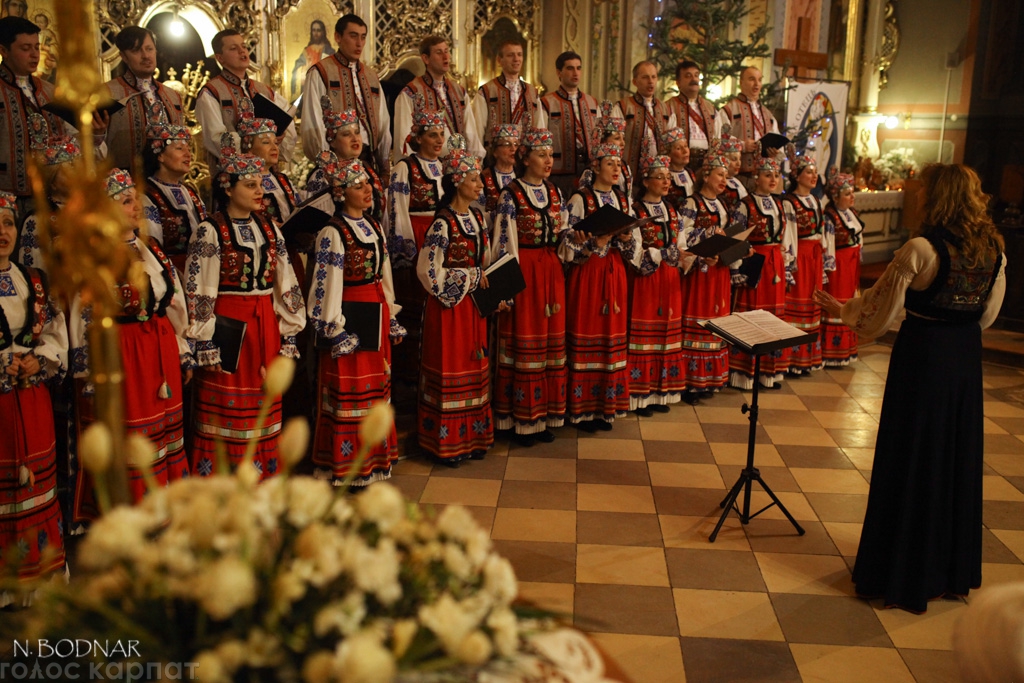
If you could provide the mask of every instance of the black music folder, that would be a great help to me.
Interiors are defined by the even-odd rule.
[[[620,210],[610,205],[603,205],[596,211],[573,226],[573,230],[585,232],[595,237],[601,237],[606,235],[622,233],[647,224],[653,220],[653,218],[637,220]]]
[[[77,129],[79,123],[76,117],[76,111],[56,101],[51,101],[41,106],[42,110],[53,114],[59,117],[66,122]],[[98,114],[106,113],[112,116],[125,108],[131,98],[141,95],[140,91],[121,99],[109,101],[101,106],[97,107],[94,117],[94,120]]]
[[[283,135],[288,127],[292,124],[294,117],[287,111],[278,106],[275,102],[266,97],[259,92],[252,99],[254,107],[254,113],[257,118],[262,118],[271,119],[275,123],[278,136]]]
[[[221,364],[221,370],[227,373],[235,373],[238,368],[241,349],[246,332],[247,326],[246,322],[217,314],[212,342],[220,349]]]
[[[288,241],[290,236],[302,234],[316,235],[323,227],[329,223],[334,214],[335,205],[328,189],[311,197],[297,207],[281,227],[282,236]]]
[[[511,300],[519,293],[526,289],[526,283],[518,261],[512,254],[506,254],[484,271],[488,279],[489,286],[485,289],[478,288],[469,294],[482,317],[486,317],[496,311],[502,301]]]

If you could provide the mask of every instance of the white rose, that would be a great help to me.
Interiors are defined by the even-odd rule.
[[[377,524],[383,533],[387,533],[397,524],[405,518],[405,500],[401,493],[392,485],[383,482],[370,485],[355,501],[359,512],[366,519]]]
[[[213,651],[203,651],[194,659],[195,669],[198,680],[204,683],[230,683],[230,678],[222,666],[219,658]]]
[[[360,590],[373,593],[384,605],[391,605],[401,597],[401,586],[398,580],[400,567],[397,549],[392,539],[385,537],[379,540],[376,548],[371,548],[364,543],[352,541],[346,545],[347,554],[345,566]]]
[[[465,612],[449,593],[444,593],[438,600],[431,604],[421,606],[418,611],[419,622],[435,634],[448,654],[456,656],[459,647],[465,639],[478,625],[477,620]]]
[[[457,505],[448,505],[440,514],[437,519],[437,528],[444,535],[455,540],[466,541],[479,527],[473,517],[464,507]]]
[[[330,508],[334,498],[331,485],[327,482],[309,477],[294,477],[289,479],[287,486],[288,490],[288,505],[287,520],[294,526],[298,528],[304,528],[314,521],[323,518]]]
[[[470,576],[472,572],[472,567],[466,555],[459,546],[453,543],[446,543],[444,546],[444,554],[443,558],[445,567],[460,580],[467,580]]]
[[[195,597],[203,609],[215,620],[224,620],[240,609],[251,606],[256,603],[257,593],[256,579],[250,566],[236,557],[228,556],[219,559],[206,568],[198,578],[195,588]]]
[[[490,641],[482,631],[476,630],[466,637],[458,647],[455,656],[460,660],[468,664],[476,666],[481,665],[489,659],[493,650]]]
[[[465,552],[474,572],[478,571],[486,561],[492,550],[492,543],[488,533],[478,527],[473,533],[470,533],[465,541]]]
[[[78,447],[79,458],[85,468],[94,475],[105,472],[110,464],[112,456],[112,435],[108,426],[102,422],[95,422],[86,429],[82,435]]]
[[[413,641],[419,629],[419,625],[415,619],[403,619],[397,621],[394,625],[392,632],[392,651],[396,659],[400,659],[405,653]]]
[[[382,646],[378,636],[371,632],[362,632],[345,639],[339,646],[337,654],[337,669],[340,674],[340,680],[344,683],[389,683],[396,674],[396,664],[390,652]]]
[[[334,662],[335,656],[331,653],[327,651],[318,651],[308,656],[305,661],[302,668],[302,676],[304,683],[324,683],[327,681],[337,680],[334,674]]]
[[[365,447],[373,447],[383,442],[390,434],[394,421],[394,411],[391,405],[382,401],[374,404],[370,409],[360,424],[358,433],[361,444]]]
[[[318,611],[314,619],[314,632],[316,636],[322,637],[332,632],[337,632],[344,636],[350,636],[358,632],[367,613],[364,597],[360,592],[351,592],[343,600],[335,601]]]
[[[274,604],[276,609],[282,612],[287,611],[290,605],[299,600],[305,595],[307,588],[307,584],[297,572],[288,570],[280,572],[274,580],[273,587]]]
[[[493,595],[496,601],[507,606],[515,599],[518,589],[515,573],[509,561],[493,553],[484,564],[484,590]]]
[[[519,641],[518,622],[514,613],[509,608],[502,608],[491,613],[486,623],[493,633],[493,639],[495,647],[500,655],[504,657],[511,657],[518,649]]]
[[[79,550],[78,559],[84,569],[102,570],[123,559],[130,560],[136,556],[148,542],[146,537],[156,521],[141,508],[120,506],[116,508],[94,521]]]
[[[228,672],[233,674],[236,670],[240,668],[245,661],[246,649],[245,643],[239,640],[229,640],[221,643],[217,646],[215,651],[223,666]]]

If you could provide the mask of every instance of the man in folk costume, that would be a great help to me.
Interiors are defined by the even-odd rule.
[[[315,159],[321,152],[329,149],[323,122],[322,96],[328,96],[335,111],[355,110],[358,115],[363,146],[359,158],[383,179],[390,175],[391,121],[378,76],[359,61],[366,43],[367,25],[361,18],[351,13],[341,17],[335,24],[335,40],[339,51],[310,68],[306,75],[302,93],[303,149],[308,159]]]
[[[242,112],[253,110],[252,99],[259,93],[284,110],[290,110],[290,105],[284,97],[266,85],[248,77],[247,71],[251,62],[248,46],[240,33],[233,29],[227,29],[216,34],[211,41],[215,57],[223,70],[218,76],[209,80],[195,99],[195,114],[197,123],[202,127],[205,147],[214,163],[220,158],[222,134],[237,132],[237,124]],[[278,138],[283,159],[289,160],[297,140],[297,133],[293,122]]]
[[[410,154],[412,150],[404,143],[412,129],[416,95],[422,97],[427,109],[443,113],[445,121],[444,139],[446,143],[449,136],[456,133],[465,136],[468,152],[481,160],[485,153],[478,132],[473,112],[469,105],[469,97],[466,89],[447,76],[452,61],[448,41],[442,36],[430,35],[420,43],[420,56],[426,67],[424,75],[416,77],[399,94],[395,102],[394,113],[393,159],[398,160]]]
[[[779,133],[778,123],[768,108],[759,102],[759,97],[762,87],[762,72],[755,67],[749,65],[741,72],[740,79],[741,93],[727,103],[717,114],[718,123],[721,130],[743,141],[743,146],[739,176],[749,191],[752,184],[761,150],[760,139],[767,133]],[[769,155],[775,155],[773,150]]]
[[[599,116],[599,104],[593,96],[581,92],[578,87],[582,71],[582,58],[577,53],[569,51],[561,53],[556,60],[556,67],[561,86],[554,92],[546,94],[541,100],[541,106],[548,119],[548,127],[554,138],[553,160],[554,164],[550,179],[561,192],[564,199],[569,197],[579,176],[589,165],[589,151],[593,141]]]
[[[147,29],[137,26],[129,26],[119,32],[115,40],[120,57],[126,68],[122,76],[109,81],[105,85],[111,97],[115,100],[129,98],[124,109],[112,115],[108,130],[108,155],[115,168],[132,169],[145,144],[147,128],[150,124],[160,123],[179,126],[184,124],[184,113],[180,95],[154,79],[157,62],[157,54],[154,35]]]
[[[675,116],[664,102],[655,97],[658,75],[658,70],[654,63],[646,60],[637,63],[632,69],[632,82],[635,88],[634,95],[622,99],[614,106],[613,115],[625,120],[625,147],[623,151],[623,165],[629,167],[633,177],[637,177],[641,157],[658,157],[658,145],[661,135],[677,125]]]
[[[683,130],[690,152],[690,160],[688,167],[695,172],[701,168],[711,140],[721,137],[721,122],[717,119],[714,106],[700,95],[701,73],[699,65],[689,60],[684,60],[676,66],[676,82],[679,94],[667,101],[667,105],[676,118],[677,125]]]
[[[520,74],[524,62],[523,46],[516,40],[505,40],[498,48],[497,57],[502,74],[482,85],[471,103],[479,139],[485,144],[489,142],[491,134],[497,124],[506,123],[518,124],[524,130],[547,127],[547,117],[540,105],[540,99],[535,87],[521,79]]]
[[[23,217],[32,214],[32,192],[27,173],[33,125],[44,125],[47,129],[43,138],[77,137],[77,131],[54,114],[42,111],[42,106],[54,99],[54,86],[32,75],[37,70],[39,61],[39,27],[24,18],[10,16],[0,19],[0,109],[0,191],[11,193],[18,197],[18,214]],[[97,157],[102,158],[106,155],[105,135],[108,122],[107,117],[96,117],[93,122],[94,142],[97,148]],[[30,126],[29,117],[33,113],[39,115]]]

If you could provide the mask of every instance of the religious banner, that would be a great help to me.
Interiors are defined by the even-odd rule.
[[[307,70],[324,58],[334,54],[336,49],[332,46],[336,19],[340,15],[329,0],[302,0],[285,18],[283,25],[283,37],[285,68],[284,90],[288,100],[295,100],[301,92]]]
[[[811,155],[815,158],[820,177],[824,183],[828,168],[841,166],[846,113],[848,104],[849,82],[816,82],[812,83],[798,83],[788,91],[788,99],[785,123],[787,136],[792,139],[800,132],[810,127],[814,128],[803,147],[798,147],[798,153]]]
[[[40,60],[37,70],[34,75],[45,81],[56,83],[56,69],[59,52],[59,42],[57,37],[53,11],[53,0],[1,0],[0,5],[0,17],[15,16],[27,19],[39,26]]]

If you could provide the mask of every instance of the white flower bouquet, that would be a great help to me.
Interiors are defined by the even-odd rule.
[[[904,180],[914,176],[919,170],[919,166],[913,157],[914,152],[913,148],[894,148],[873,162],[873,169],[878,171],[883,181],[889,184],[894,180]]]

